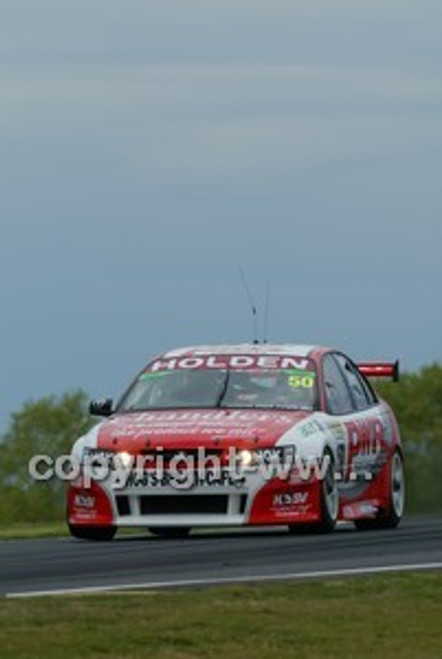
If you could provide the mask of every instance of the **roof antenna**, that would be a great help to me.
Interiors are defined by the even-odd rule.
[[[249,287],[244,273],[241,267],[239,267],[239,275],[243,285],[251,308],[253,320],[253,344],[258,344],[259,342],[257,336],[257,310],[255,302]]]
[[[265,296],[264,319],[264,330],[263,343],[266,344],[268,343],[268,334],[269,318],[270,296],[270,287],[269,282],[266,282]]]

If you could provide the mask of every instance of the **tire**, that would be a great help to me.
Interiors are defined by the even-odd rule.
[[[330,533],[334,531],[337,521],[339,509],[339,494],[336,476],[335,463],[332,452],[326,448],[322,460],[327,460],[328,464],[327,470],[324,477],[321,481],[320,506],[321,510],[321,518],[319,522],[311,523],[289,525],[289,532],[298,534],[321,533]]]
[[[69,524],[69,529],[72,536],[76,538],[94,541],[108,541],[112,540],[116,532],[116,527],[112,526],[85,526]]]
[[[150,533],[159,537],[176,538],[183,538],[188,536],[191,530],[191,527],[150,527],[148,529]]]
[[[374,519],[362,519],[353,521],[358,530],[391,529],[396,528],[399,524],[403,516],[405,500],[405,485],[403,461],[400,451],[396,449],[390,462],[390,483],[389,502],[387,510],[380,510]]]

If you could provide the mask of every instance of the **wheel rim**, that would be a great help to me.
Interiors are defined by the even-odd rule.
[[[335,471],[331,462],[330,464],[323,482],[324,500],[330,518],[334,521],[336,520],[338,515],[339,497],[338,489],[335,475]]]
[[[391,477],[391,491],[392,503],[395,514],[400,518],[403,514],[405,499],[405,488],[403,467],[402,460],[399,453],[395,453],[392,460]]]

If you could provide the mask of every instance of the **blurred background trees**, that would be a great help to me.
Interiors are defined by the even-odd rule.
[[[398,383],[384,382],[376,382],[375,387],[380,396],[390,404],[396,415],[400,427],[405,453],[405,466],[407,478],[407,511],[412,512],[429,512],[442,511],[442,365],[434,364],[422,368],[418,373],[404,373]]]
[[[91,425],[91,418],[87,412],[88,398],[84,391],[71,392],[58,397],[52,396],[28,402],[17,412],[12,415],[9,428],[0,440],[0,525],[22,522],[64,520],[64,496],[65,484],[56,478],[46,482],[35,482],[28,474],[28,462],[33,455],[44,454],[56,457],[62,455],[69,454],[74,440],[83,434]]]

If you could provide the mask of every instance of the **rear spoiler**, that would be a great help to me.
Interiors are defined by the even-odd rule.
[[[391,378],[395,382],[399,381],[399,361],[397,360],[394,362],[370,362],[358,363],[357,366],[360,372],[367,377],[380,377]]]

